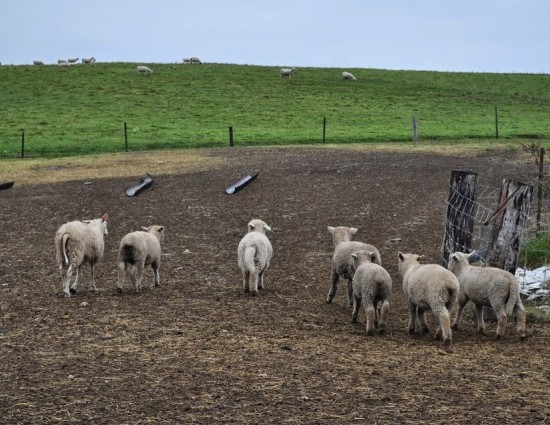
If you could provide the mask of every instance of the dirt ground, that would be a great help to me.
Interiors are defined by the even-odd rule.
[[[469,423],[528,424],[550,422],[550,324],[527,322],[528,339],[520,343],[511,322],[505,340],[494,340],[495,324],[488,323],[486,336],[477,336],[471,310],[463,320],[462,329],[453,333],[454,354],[446,354],[431,335],[411,336],[406,332],[407,314],[396,264],[399,251],[425,254],[427,262],[439,262],[450,170],[464,167],[478,172],[480,184],[498,186],[505,176],[528,182],[536,176],[536,167],[519,153],[504,151],[458,157],[424,153],[377,152],[308,148],[230,148],[205,151],[220,165],[204,171],[155,176],[155,185],[133,198],[123,192],[136,181],[135,177],[101,179],[101,166],[86,179],[54,184],[18,186],[0,192],[0,424],[364,424]],[[345,282],[341,280],[334,304],[326,304],[333,247],[327,226],[349,225],[360,228],[356,239],[376,245],[393,280],[393,297],[387,334],[366,337],[363,311],[357,324],[352,326],[344,292]],[[97,267],[98,292],[89,292],[89,267],[83,267],[79,291],[71,298],[63,298],[53,243],[55,230],[66,221],[98,217],[108,211],[110,219],[104,258]],[[117,245],[124,234],[151,224],[165,225],[160,287],[148,287],[153,280],[151,269],[146,270],[144,291],[134,295],[128,282],[122,294],[115,292]],[[272,227],[273,261],[265,276],[265,287],[256,298],[244,294],[235,250],[251,218],[262,218]],[[224,194],[224,188],[254,170],[259,178],[235,195]],[[136,170],[136,176],[151,170]]]

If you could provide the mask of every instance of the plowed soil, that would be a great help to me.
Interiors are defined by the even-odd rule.
[[[498,186],[504,177],[530,182],[536,175],[536,167],[518,152],[491,151],[473,156],[453,156],[425,153],[373,152],[311,147],[305,148],[229,148],[204,151],[217,165],[201,172],[156,173],[154,186],[131,198],[123,192],[148,170],[135,169],[135,177],[104,178],[100,162],[85,180],[14,187],[0,192],[0,424],[374,424],[461,423],[530,424],[550,421],[550,326],[542,322],[527,322],[528,339],[520,343],[511,322],[504,340],[494,339],[495,323],[487,323],[487,335],[477,335],[471,308],[464,318],[461,329],[453,333],[454,354],[446,354],[432,335],[409,336],[406,330],[408,316],[397,268],[398,251],[424,254],[427,262],[439,262],[451,169],[466,168],[478,172],[481,184]],[[342,280],[334,304],[326,304],[333,246],[327,226],[358,226],[356,239],[376,245],[393,280],[393,296],[387,334],[366,337],[364,312],[353,326]],[[55,230],[67,220],[97,218],[106,211],[110,217],[104,257],[97,267],[97,292],[89,292],[90,267],[83,267],[78,293],[64,299],[53,244]],[[122,295],[116,292],[118,243],[124,234],[154,223],[166,226],[159,288],[148,285],[154,281],[151,269],[146,269],[144,289],[135,295],[127,282]],[[265,287],[256,298],[243,293],[236,248],[251,218],[261,218],[272,226],[273,261],[265,276]],[[224,194],[224,189],[245,175],[258,170],[259,178],[235,195]],[[53,170],[40,169],[45,176]]]

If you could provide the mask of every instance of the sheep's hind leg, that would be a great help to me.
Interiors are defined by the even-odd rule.
[[[124,263],[125,262],[119,262],[118,267],[118,276],[117,291],[122,294],[125,277],[126,271],[126,267]]]
[[[71,294],[75,294],[77,292],[77,288],[79,276],[80,267],[74,267],[71,265],[67,271],[67,278],[69,283],[70,283],[70,279],[72,275],[72,270],[75,269],[75,279],[72,285],[70,285],[70,289],[69,289]]]
[[[353,305],[353,283],[352,279],[349,279],[348,282],[348,307],[352,307]]]
[[[250,290],[250,272],[248,271],[244,271],[243,274],[243,288],[245,293],[248,293]]]
[[[160,286],[160,281],[159,266],[156,262],[152,263],[152,267],[154,272],[154,285],[156,286]]]
[[[361,303],[361,298],[354,296],[354,301],[352,314],[351,323],[357,323],[358,315]]]
[[[96,292],[97,290],[97,288],[95,282],[95,263],[92,263],[91,266],[91,279],[90,290]]]
[[[331,286],[329,290],[326,301],[328,303],[332,303],[335,296],[336,295],[337,285],[339,277],[338,273],[337,273],[333,270],[331,273]]]
[[[263,279],[264,271],[263,271],[259,273],[258,284],[258,289],[263,289],[264,287]]]

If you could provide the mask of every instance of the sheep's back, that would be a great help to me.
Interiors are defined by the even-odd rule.
[[[422,305],[427,305],[432,301],[438,299],[446,303],[454,303],[458,296],[459,286],[458,278],[448,270],[436,264],[427,264],[411,268],[406,274],[403,280],[404,283],[403,287],[406,294],[415,304]]]
[[[241,267],[244,265],[244,253],[247,247],[254,247],[256,251],[255,259],[264,265],[270,261],[273,253],[272,245],[265,234],[258,232],[250,232],[243,237],[239,243],[238,248],[238,260]]]
[[[381,258],[378,249],[372,245],[357,241],[350,241],[346,242],[342,242],[336,246],[333,256],[333,268],[341,275],[345,278],[351,278],[354,273],[354,266],[353,259],[351,255],[357,251],[364,250],[375,252],[377,256],[376,264],[381,265]]]
[[[459,281],[462,289],[467,296],[480,302],[489,302],[489,298],[496,295],[502,299],[507,299],[511,289],[514,290],[517,286],[517,282],[514,276],[510,273],[504,270],[493,267],[485,267],[469,266],[459,275]]]
[[[78,221],[74,221],[65,224],[60,227],[56,233],[56,242],[58,261],[63,258],[62,248],[62,239],[64,235],[68,235],[67,249],[74,252],[83,260],[90,261],[102,258],[104,253],[104,243],[103,236],[98,228]]]

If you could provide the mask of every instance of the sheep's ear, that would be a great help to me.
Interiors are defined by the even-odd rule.
[[[471,252],[467,255],[468,259],[469,259],[476,255],[477,253],[477,251],[475,250]]]
[[[377,258],[376,253],[373,252],[370,254],[371,262],[374,262],[372,263],[376,262]]]
[[[353,227],[349,229],[350,234],[355,234],[359,231],[358,230],[357,228],[353,228]]]
[[[255,228],[255,225],[252,221],[248,223],[248,228],[251,230]]]
[[[418,262],[419,261],[425,258],[424,255],[419,255],[417,258]]]
[[[108,220],[108,213],[105,213],[101,218],[103,222],[107,222]]]
[[[164,230],[164,226],[160,226],[158,229],[159,232],[163,232]]]
[[[354,254],[351,254],[351,257],[356,260],[358,257],[356,253],[352,253]]]
[[[330,233],[334,233],[335,228],[331,226],[328,226],[327,228]]]
[[[404,260],[404,257],[402,253],[400,252],[399,251],[398,256],[399,260],[402,261]]]
[[[271,227],[269,225],[265,224],[264,225],[264,229],[269,230],[267,231],[272,231]]]
[[[143,226],[142,225],[142,230],[147,232],[148,230],[148,228]]]

